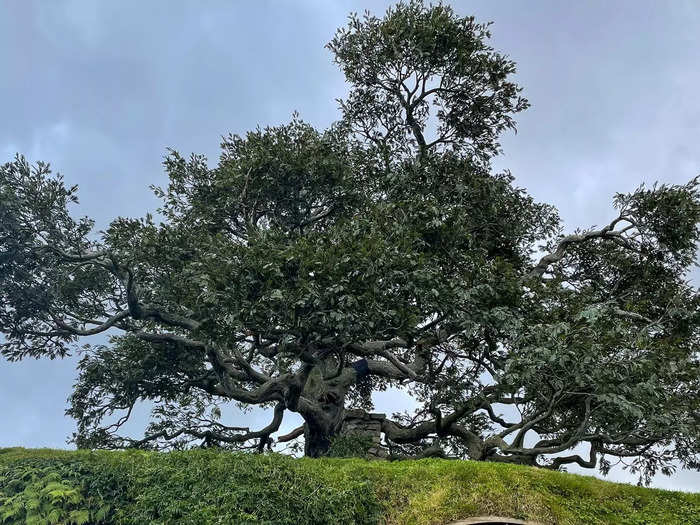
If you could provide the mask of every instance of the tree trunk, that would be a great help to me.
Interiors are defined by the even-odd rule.
[[[341,431],[345,415],[345,395],[348,387],[335,385],[331,386],[324,380],[321,371],[317,369],[310,374],[304,389],[304,394],[308,400],[313,400],[314,409],[300,412],[304,420],[305,456],[312,457],[318,457],[328,455],[332,439]]]
[[[304,427],[305,446],[304,451],[305,456],[317,458],[328,455],[332,439],[337,433],[327,431],[315,425],[306,423]]]
[[[345,416],[344,401],[344,397],[340,396],[325,396],[320,400],[319,407],[321,410],[312,415],[310,414],[304,414],[304,419],[305,455],[309,457],[318,457],[327,455],[330,448],[332,439],[339,434],[342,428]]]

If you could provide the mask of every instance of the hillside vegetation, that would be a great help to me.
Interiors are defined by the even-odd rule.
[[[429,459],[393,462],[352,459],[299,459],[273,454],[255,455],[206,450],[165,453],[134,451],[71,451],[12,449],[0,449],[0,524],[94,523],[153,524],[228,524],[251,523],[284,524],[442,524],[476,515],[497,515],[534,520],[547,524],[697,524],[700,513],[700,494],[663,491],[601,481],[593,478],[504,464]]]

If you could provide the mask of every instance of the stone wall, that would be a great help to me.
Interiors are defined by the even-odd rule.
[[[388,451],[381,445],[381,421],[386,418],[386,414],[372,413],[368,413],[362,410],[347,410],[341,433],[344,434],[355,434],[366,435],[372,439],[372,446],[368,452],[368,457],[380,459],[388,457]]]

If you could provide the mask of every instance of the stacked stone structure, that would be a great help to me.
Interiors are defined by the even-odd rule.
[[[386,414],[376,413],[368,413],[362,410],[347,410],[341,433],[367,436],[372,440],[372,445],[368,452],[368,458],[383,459],[388,456],[388,452],[381,442],[381,422],[386,418]]]

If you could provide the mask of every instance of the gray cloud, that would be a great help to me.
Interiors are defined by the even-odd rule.
[[[158,207],[147,186],[167,182],[160,165],[167,146],[216,158],[220,135],[283,122],[296,110],[312,124],[324,127],[338,117],[335,100],[345,92],[344,80],[323,47],[351,10],[381,12],[389,2],[264,1],[252,3],[208,2],[118,2],[9,0],[0,4],[0,163],[18,151],[35,160],[47,160],[71,182],[80,184],[81,205],[75,213],[95,217],[100,228],[117,216],[140,216]],[[700,6],[691,0],[668,3],[632,0],[613,2],[493,1],[454,2],[459,13],[474,14],[481,20],[493,20],[494,45],[519,63],[518,76],[533,107],[520,117],[519,134],[503,138],[505,154],[496,163],[499,168],[508,168],[537,199],[557,205],[569,229],[603,223],[612,216],[611,199],[614,192],[631,190],[643,181],[684,182],[700,172],[700,102],[698,98],[700,42]],[[74,375],[75,359],[62,361],[0,362],[0,445],[62,446],[75,425],[62,414]],[[655,482],[658,486],[700,490],[700,477],[685,473]],[[378,408],[391,413],[400,395],[380,396]]]

